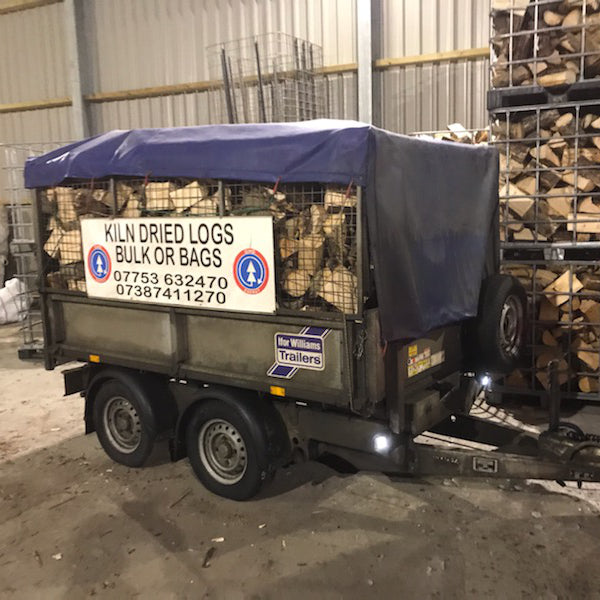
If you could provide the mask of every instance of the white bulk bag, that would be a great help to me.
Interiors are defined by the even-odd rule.
[[[26,285],[14,277],[6,282],[5,286],[0,291],[0,325],[21,320],[25,317],[25,313],[30,304],[30,300],[26,292]]]

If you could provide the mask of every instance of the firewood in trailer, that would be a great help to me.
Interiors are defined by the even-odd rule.
[[[559,13],[554,12],[550,10],[546,10],[543,15],[543,19],[546,24],[551,27],[554,27],[559,25],[563,22],[564,16]]]
[[[311,279],[307,272],[299,269],[292,269],[285,274],[283,280],[283,289],[289,296],[297,298],[305,295],[311,283]]]
[[[564,18],[562,22],[562,27],[565,28],[570,27],[574,27],[582,23],[582,12],[579,8],[575,8],[568,13]]]

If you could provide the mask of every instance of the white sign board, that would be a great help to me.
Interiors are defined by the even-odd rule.
[[[115,219],[82,219],[81,226],[87,292],[90,297],[235,311],[272,313],[276,310],[273,229],[272,218],[265,216],[209,218],[202,217]]]

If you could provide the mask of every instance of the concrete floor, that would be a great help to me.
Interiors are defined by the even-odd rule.
[[[262,498],[241,504],[215,497],[199,485],[185,460],[174,464],[159,460],[146,469],[134,470],[114,464],[103,454],[95,436],[83,436],[82,401],[78,396],[63,398],[60,374],[16,360],[16,327],[0,327],[0,598],[157,598],[272,599],[322,598],[600,598],[597,579],[600,548],[600,488],[560,488],[556,483],[452,480],[393,480],[381,474],[342,475],[316,462],[282,470]],[[588,407],[576,418],[600,434],[598,411]],[[541,417],[536,411],[524,411],[532,424]]]

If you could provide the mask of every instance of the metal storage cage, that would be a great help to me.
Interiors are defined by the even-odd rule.
[[[529,104],[491,109],[492,142],[500,151],[500,233],[503,271],[519,278],[529,293],[530,302],[529,358],[523,368],[511,374],[497,390],[501,393],[522,393],[543,396],[548,390],[547,367],[553,359],[559,360],[562,398],[598,401],[600,314],[595,314],[600,304],[596,262],[600,256],[600,170],[599,127],[600,103],[597,99],[577,102],[557,102],[541,105]]]
[[[596,202],[600,194],[597,186],[600,182],[600,104],[598,100],[574,103],[570,102],[539,106],[531,105],[497,109],[491,112],[493,141],[500,153],[501,168],[500,172],[501,238],[507,247],[527,247],[534,242],[538,248],[558,243],[571,243],[583,247],[600,247],[600,210]]]
[[[588,261],[564,260],[559,261],[535,260],[529,256],[529,260],[503,258],[503,271],[518,278],[525,287],[530,301],[528,343],[530,351],[525,364],[506,379],[504,385],[504,392],[526,393],[542,395],[549,391],[548,366],[551,361],[559,360],[559,382],[563,399],[599,400],[600,322],[600,268],[595,260]]]
[[[578,83],[580,92],[585,89],[582,83],[600,76],[600,15],[597,3],[583,2],[560,3],[553,0],[531,0],[524,6],[522,2],[502,3],[492,0],[491,23],[491,88],[510,88],[515,98],[524,93],[535,92],[543,96],[543,88],[550,88]]]
[[[598,401],[600,313],[598,314],[600,286],[596,285],[600,247],[600,59],[600,6],[594,2],[560,3],[547,0],[532,0],[528,3],[491,1],[490,88],[488,97],[491,125],[491,142],[500,152],[500,233],[503,271],[519,278],[528,292],[530,302],[529,357],[522,367],[493,389],[500,394],[518,393],[543,397],[549,388],[547,370],[550,362],[557,359],[562,397]]]
[[[209,75],[219,93],[210,95],[215,107],[214,114],[218,116],[216,123],[286,122],[307,120],[327,117],[327,87],[321,70],[323,66],[322,48],[314,43],[286,34],[278,32],[265,34],[213,45],[207,48],[209,63]]]
[[[19,349],[19,355],[23,358],[37,356],[43,350],[43,336],[38,289],[38,273],[35,252],[35,241],[33,207],[33,192],[24,188],[23,171],[25,161],[28,157],[40,155],[62,145],[59,143],[0,144],[3,162],[0,182],[4,197],[7,202],[10,247],[9,251],[16,277],[24,284],[26,292],[18,297],[19,317],[21,325],[22,344]]]
[[[583,190],[594,177],[600,165],[590,165],[587,158],[595,135],[589,116],[600,109],[597,101],[585,103],[565,103],[548,106],[513,107],[494,111],[489,143],[499,148],[501,165],[499,182],[500,204],[501,267],[503,272],[517,277],[525,287],[529,301],[529,329],[527,333],[527,355],[522,367],[492,387],[495,393],[542,396],[549,392],[548,365],[553,360],[559,360],[559,381],[563,398],[598,401],[600,348],[600,270],[597,260],[600,255],[600,210],[592,212],[600,192]],[[414,135],[462,143],[476,143],[487,137],[484,132],[475,130],[449,131],[420,132]],[[565,140],[558,151],[568,148],[569,164],[547,166],[539,159],[541,146],[553,140]],[[551,126],[562,115],[572,115],[569,132],[564,130],[558,137],[542,126],[547,123]],[[554,186],[548,193],[541,189],[547,172],[552,172]],[[523,167],[516,168],[515,149],[530,162]],[[513,236],[528,227],[533,233],[524,242]],[[565,173],[572,174],[574,186],[560,183],[558,177]],[[526,194],[518,186],[523,179],[531,187]]]
[[[346,188],[319,184],[288,184],[271,187],[260,183],[178,179],[156,180],[137,178],[85,182],[45,189],[42,194],[44,252],[46,257],[45,282],[51,288],[82,293],[86,292],[81,240],[81,218],[106,217],[133,218],[159,216],[205,216],[265,215],[274,217],[277,301],[280,308],[295,311],[358,313],[358,286],[357,282],[359,225],[357,218],[360,192],[353,184]],[[148,284],[140,288],[140,294],[153,293]]]

